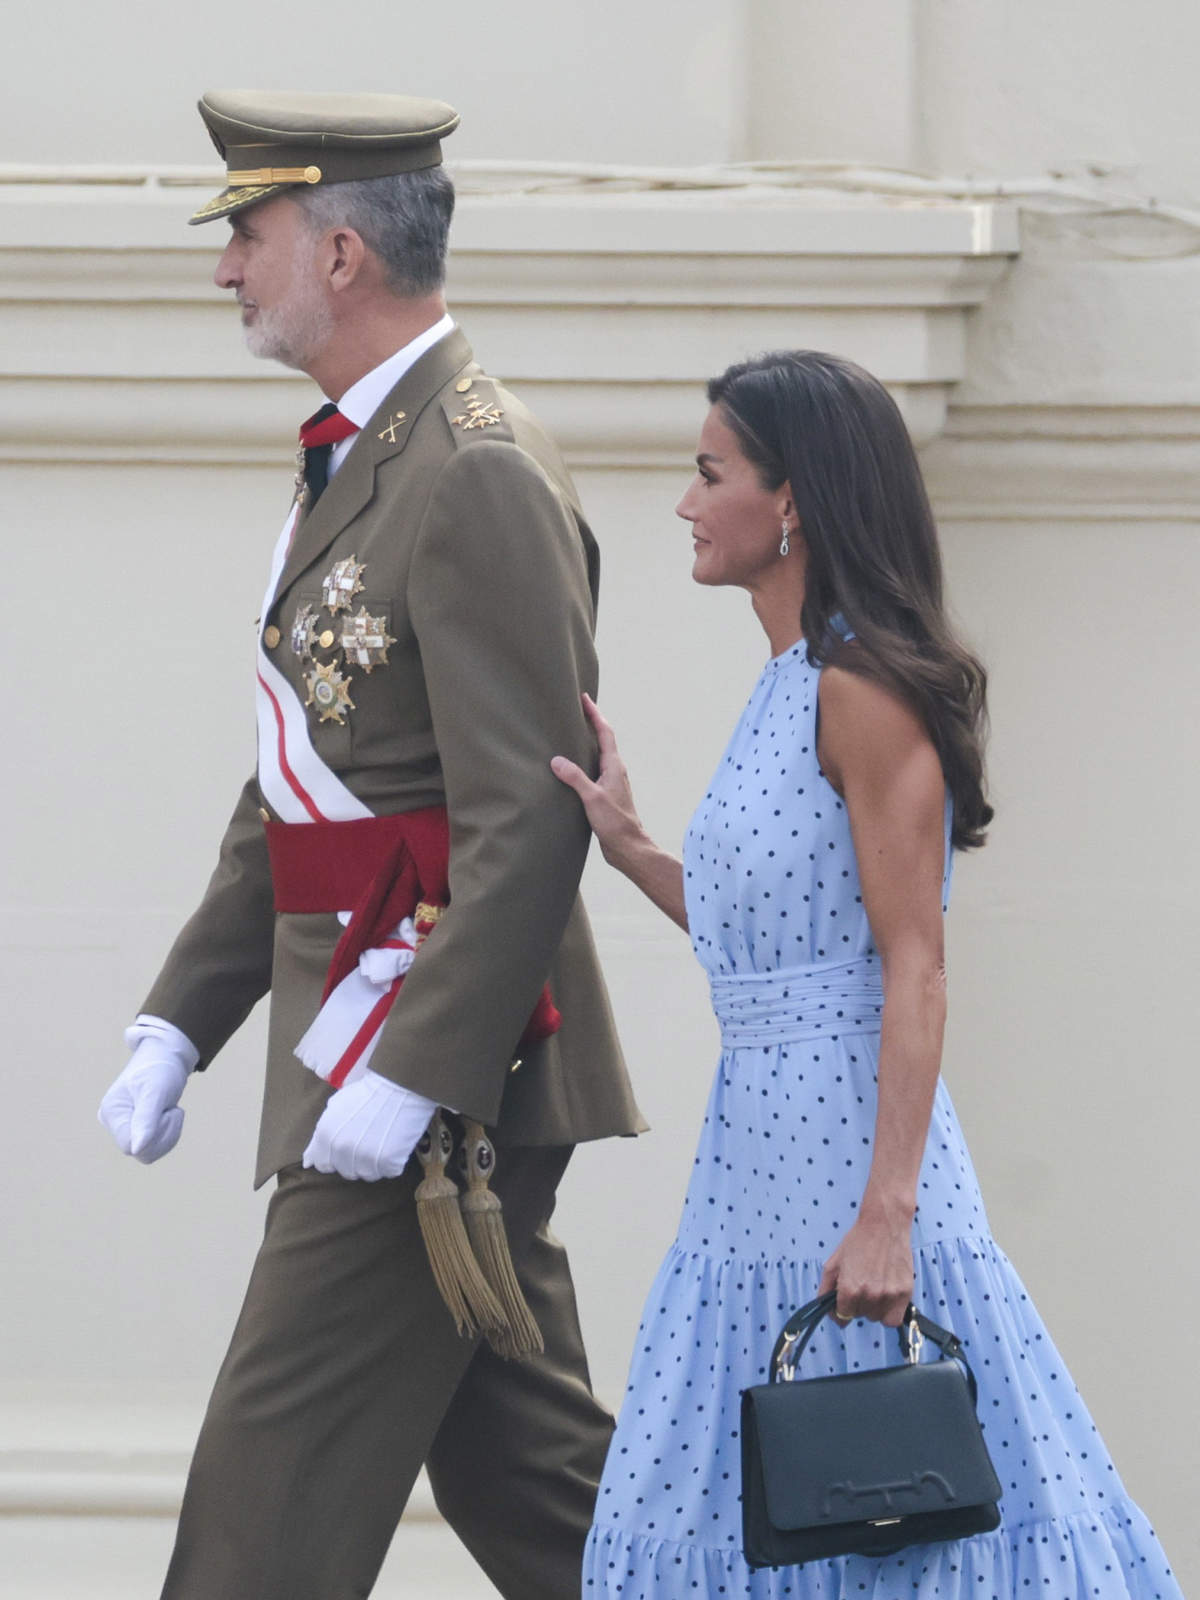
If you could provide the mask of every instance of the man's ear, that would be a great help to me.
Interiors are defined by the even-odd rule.
[[[326,258],[325,263],[328,285],[333,292],[343,292],[353,285],[361,275],[367,255],[367,248],[357,231],[347,226],[332,229],[325,241]]]

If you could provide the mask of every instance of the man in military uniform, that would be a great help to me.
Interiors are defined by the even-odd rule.
[[[199,110],[228,167],[227,188],[191,220],[231,219],[215,282],[235,292],[250,350],[308,372],[328,400],[304,426],[295,501],[276,548],[257,646],[258,768],[239,798],[211,881],[126,1036],[133,1052],[100,1112],[124,1151],[149,1162],[173,1148],[183,1119],[177,1102],[190,1072],[206,1066],[268,988],[272,999],[257,1182],[276,1176],[262,1251],[197,1444],[164,1595],[176,1600],[340,1600],[369,1593],[418,1470],[426,1463],[439,1506],[501,1593],[522,1600],[572,1598],[612,1421],[592,1397],[566,1257],[548,1228],[556,1186],[576,1141],[640,1130],[577,888],[589,839],[580,807],[549,769],[552,754],[592,759],[579,696],[595,690],[596,548],[557,450],[522,404],[483,373],[443,304],[443,267],[453,196],[439,148],[459,119],[447,105],[403,97],[207,93]],[[475,1212],[501,1204],[516,1301],[535,1337],[532,1354],[497,1309],[504,1287],[469,1306],[449,1280],[476,1267],[470,1248],[439,1262],[420,1197],[462,1244],[459,1192],[440,1165],[464,1128],[490,1188]]]

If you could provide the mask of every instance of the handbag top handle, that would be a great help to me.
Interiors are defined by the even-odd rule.
[[[790,1380],[798,1362],[820,1322],[836,1308],[837,1294],[836,1289],[812,1300],[795,1312],[782,1329],[772,1352],[769,1369],[769,1381]],[[897,1332],[900,1350],[907,1360],[915,1360],[922,1337],[936,1345],[941,1353],[940,1359],[953,1359],[963,1367],[973,1407],[977,1402],[977,1387],[974,1374],[956,1335],[927,1318],[910,1303]]]

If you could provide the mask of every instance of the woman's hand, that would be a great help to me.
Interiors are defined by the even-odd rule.
[[[555,756],[550,764],[555,775],[578,795],[606,860],[619,870],[628,871],[630,859],[639,846],[648,842],[635,808],[627,771],[618,751],[614,731],[586,692],[582,698],[585,713],[596,735],[599,751],[599,774],[594,782],[578,764],[562,756]]]
[[[578,794],[606,861],[630,879],[661,911],[685,931],[688,927],[681,861],[658,848],[646,833],[636,811],[627,772],[619,754],[613,730],[586,692],[582,698],[584,711],[596,735],[599,749],[599,773],[595,782],[570,759],[557,755],[549,762],[554,775]]]
[[[825,1265],[818,1293],[837,1289],[836,1318],[844,1324],[859,1316],[894,1327],[901,1323],[912,1294],[914,1270],[911,1240],[911,1214],[892,1217],[861,1215]]]

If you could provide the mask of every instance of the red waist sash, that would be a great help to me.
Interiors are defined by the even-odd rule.
[[[335,949],[326,978],[322,1002],[357,965],[361,953],[380,944],[405,917],[411,917],[422,903],[440,913],[449,903],[449,824],[445,807],[430,807],[398,814],[349,820],[302,823],[265,822],[276,911],[298,913],[351,911],[350,920]],[[557,1032],[562,1020],[545,987],[520,1042],[526,1045]]]

